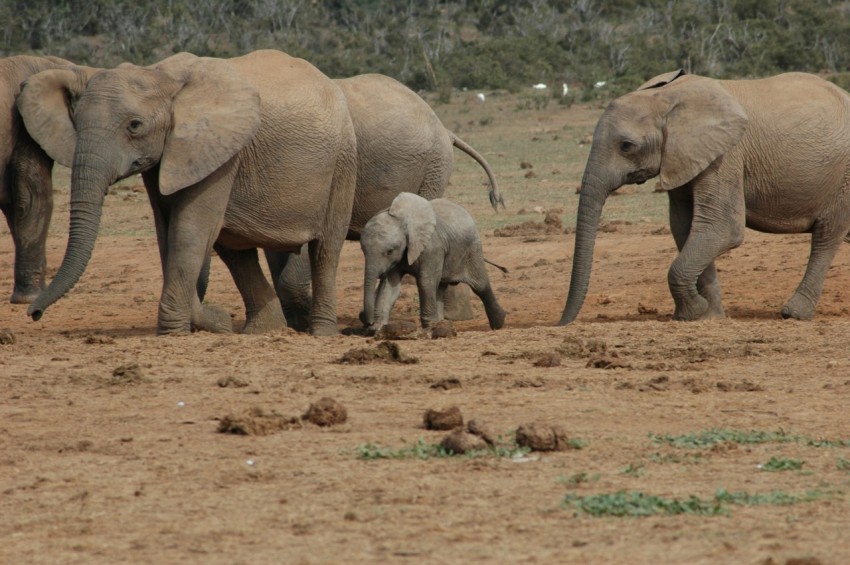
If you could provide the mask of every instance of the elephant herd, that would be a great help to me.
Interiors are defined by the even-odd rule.
[[[211,251],[215,251],[228,268],[246,307],[245,333],[269,332],[289,325],[319,335],[337,334],[335,276],[344,239],[359,239],[366,258],[362,320],[373,331],[387,322],[403,273],[416,275],[424,327],[443,318],[443,299],[455,284],[466,282],[483,301],[491,328],[501,328],[506,316],[490,288],[475,224],[463,208],[442,199],[452,171],[454,146],[476,159],[489,177],[491,206],[503,205],[492,170],[482,156],[446,128],[422,99],[392,78],[371,74],[332,81],[309,63],[270,49],[227,60],[180,53],[146,68],[126,63],[112,69],[85,68],[54,57],[15,56],[0,60],[0,203],[15,243],[14,303],[31,303],[28,312],[34,320],[72,288],[84,272],[94,248],[105,194],[113,182],[140,173],[152,207],[163,275],[156,330],[163,335],[194,330],[231,331],[229,314],[203,301]],[[653,78],[633,92],[612,101],[599,120],[581,185],[571,280],[561,326],[577,317],[588,289],[596,232],[605,198],[621,186],[658,177],[669,198],[671,230],[679,252],[667,274],[678,320],[695,320],[725,316],[714,259],[742,243],[745,227],[773,233],[812,233],[811,256],[802,282],[782,309],[782,317],[812,318],[830,262],[850,231],[850,94],[813,75],[793,73],[757,80],[718,80],[676,72]],[[71,214],[68,245],[59,271],[45,289],[45,242],[52,209],[51,169],[54,161],[71,168]],[[262,273],[258,253],[263,248],[274,285]]]

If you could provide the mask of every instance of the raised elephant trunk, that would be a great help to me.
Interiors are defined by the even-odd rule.
[[[590,160],[582,181],[576,224],[575,247],[569,291],[566,304],[559,325],[567,325],[575,320],[583,304],[588,290],[593,258],[593,253],[598,225],[604,203],[610,191],[607,182],[601,180],[590,172],[593,168]]]
[[[102,159],[97,152],[83,152],[77,151],[74,160],[71,185],[71,203],[69,237],[65,254],[59,270],[49,285],[29,307],[28,314],[37,322],[42,316],[45,309],[65,295],[79,280],[86,268],[92,254],[99,228],[104,197],[108,187],[116,179],[103,171],[112,171],[111,167],[103,166]]]

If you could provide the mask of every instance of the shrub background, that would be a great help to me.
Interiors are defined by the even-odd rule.
[[[628,91],[651,75],[682,67],[691,72],[722,78],[761,76],[787,71],[841,73],[850,70],[850,2],[823,0],[517,0],[416,1],[406,0],[97,0],[0,0],[0,26],[2,55],[43,52],[93,66],[113,66],[126,60],[146,65],[180,51],[225,58],[261,48],[276,48],[307,59],[331,76],[349,76],[368,71],[391,75],[417,90],[441,91],[453,88],[514,90],[539,82],[556,85],[566,82],[585,99],[596,81],[606,81],[610,95]]]

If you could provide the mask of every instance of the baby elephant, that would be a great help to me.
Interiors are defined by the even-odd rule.
[[[380,212],[368,221],[361,235],[360,244],[365,256],[364,307],[361,319],[369,329],[375,331],[387,324],[390,312],[399,295],[402,276],[409,273],[416,278],[420,302],[420,317],[423,328],[427,328],[443,319],[443,294],[448,285],[466,283],[483,302],[491,329],[498,329],[503,326],[505,315],[492,290],[485,267],[485,261],[507,272],[507,270],[484,259],[479,235],[473,219],[464,208],[445,199],[427,200],[415,194],[403,192],[394,199],[389,209]]]

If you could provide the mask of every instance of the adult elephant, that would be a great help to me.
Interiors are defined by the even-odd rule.
[[[164,277],[157,322],[157,333],[186,332],[191,328],[230,331],[230,321],[227,313],[200,303],[196,287],[201,269],[213,246],[229,268],[246,305],[246,332],[266,332],[286,325],[277,297],[260,270],[255,248],[289,252],[308,242],[314,290],[309,330],[320,335],[336,333],[335,274],[353,200],[356,171],[356,141],[343,94],[336,85],[309,63],[277,51],[266,50],[227,60],[180,54],[147,68],[127,64],[86,77],[75,69],[46,71],[28,78],[17,104],[31,134],[57,162],[72,164],[70,233],[67,251],[56,277],[31,306],[28,313],[37,321],[46,308],[72,288],[84,271],[93,250],[106,188],[116,180],[141,172],[153,209]]]
[[[850,228],[850,96],[836,86],[811,74],[791,73],[758,80],[716,80],[676,71],[651,79],[640,88],[613,101],[598,121],[581,186],[570,289],[560,324],[568,324],[576,318],[588,289],[596,231],[605,198],[623,184],[640,183],[657,176],[669,198],[671,230],[679,251],[668,272],[668,282],[675,304],[675,320],[695,320],[725,316],[714,258],[743,243],[745,227],[769,233],[812,233],[811,252],[804,278],[780,312],[783,318],[809,319],[814,315],[827,270],[841,242],[847,239]]]
[[[494,209],[504,205],[492,169],[480,153],[444,126],[428,104],[418,95],[396,80],[380,74],[365,74],[334,81],[344,92],[356,135],[358,150],[357,185],[347,236],[348,240],[358,240],[367,221],[380,211],[389,207],[395,197],[402,192],[412,192],[429,200],[443,197],[453,171],[455,146],[471,157],[484,169],[489,181],[489,200]],[[299,330],[305,329],[310,303],[310,274],[304,256],[267,253],[271,272],[289,324]],[[453,285],[447,292],[447,316],[467,317],[470,310],[468,293]]]
[[[0,59],[0,207],[5,217],[14,242],[15,253],[14,272],[14,285],[10,301],[16,304],[30,303],[45,288],[46,254],[45,250],[48,229],[53,207],[52,171],[53,161],[32,138],[23,123],[16,106],[16,101],[21,89],[20,84],[30,76],[47,69],[64,68],[71,66],[70,62],[54,57],[13,56]]]

